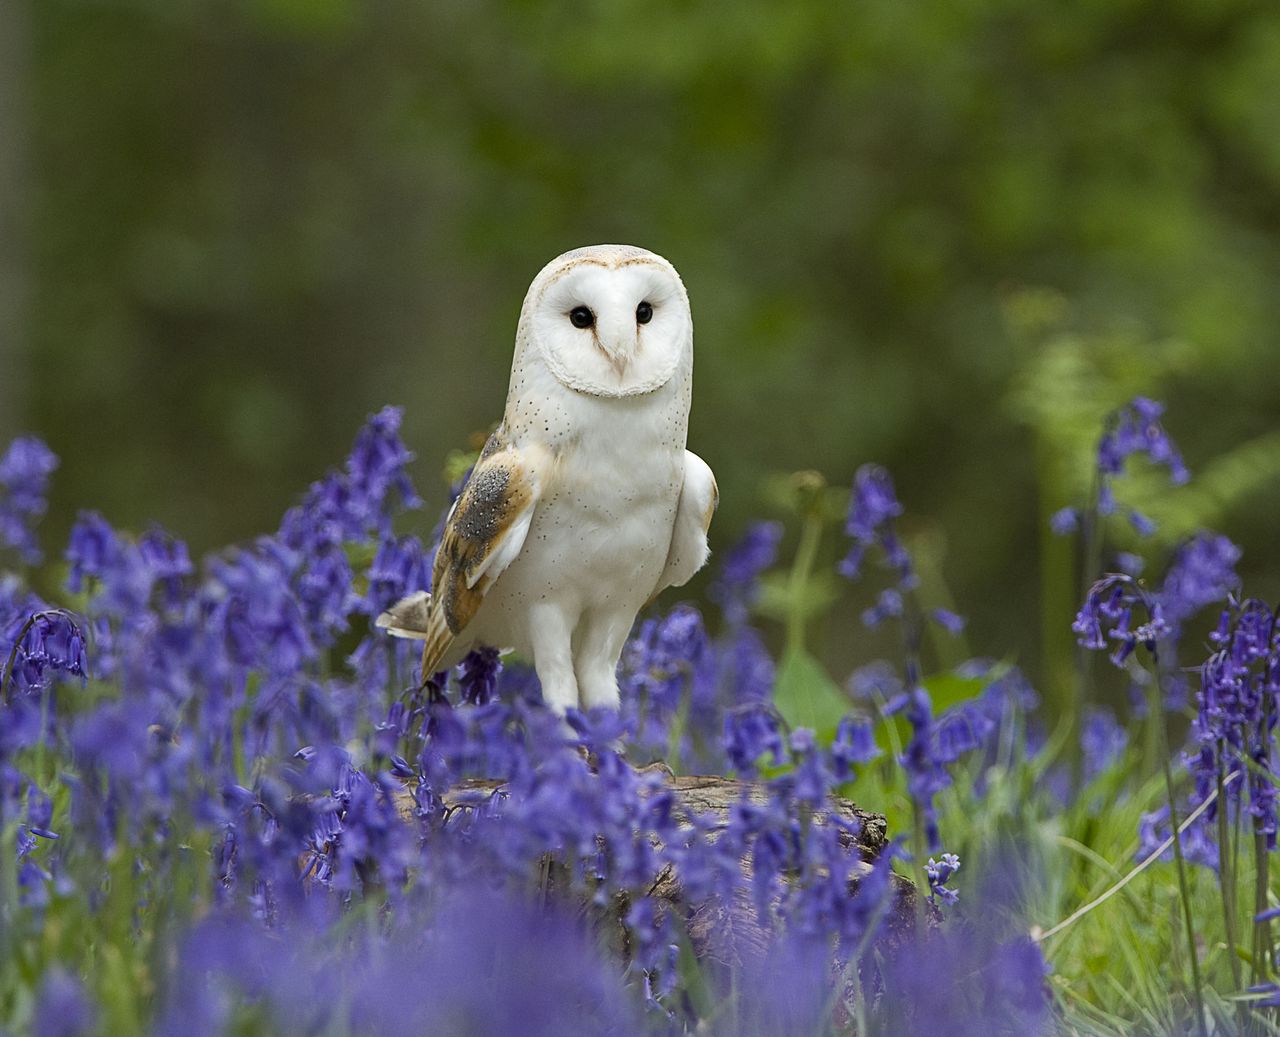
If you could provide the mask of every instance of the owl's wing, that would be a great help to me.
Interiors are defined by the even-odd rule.
[[[378,617],[376,625],[394,635],[424,640],[423,673],[433,673],[454,639],[473,618],[490,586],[519,554],[529,530],[548,466],[548,454],[539,448],[519,448],[506,441],[502,428],[491,436],[447,519],[433,566],[432,592],[409,595]]]
[[[719,499],[718,487],[711,469],[699,456],[687,450],[685,454],[684,477],[672,533],[672,538],[664,568],[650,600],[668,587],[684,585],[705,563],[709,555],[707,532]]]

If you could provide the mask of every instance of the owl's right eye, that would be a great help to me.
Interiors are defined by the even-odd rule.
[[[581,329],[585,329],[591,327],[594,323],[595,318],[593,313],[587,306],[578,306],[569,312],[569,318],[574,327]]]

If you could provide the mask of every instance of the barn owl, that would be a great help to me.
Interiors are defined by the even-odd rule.
[[[550,262],[532,282],[520,315],[506,409],[448,517],[433,567],[433,589],[406,597],[378,618],[377,625],[396,636],[424,639],[423,677],[458,661],[475,645],[511,648],[532,659],[547,704],[560,714],[571,708],[619,707],[616,664],[638,611],[666,587],[684,585],[708,558],[707,530],[719,496],[709,465],[686,448],[692,377],[692,322],[686,290],[672,265],[654,253],[632,246],[600,245],[570,251]]]

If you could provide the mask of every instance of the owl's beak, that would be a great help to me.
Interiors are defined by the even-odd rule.
[[[597,345],[619,377],[623,376],[636,351],[638,344],[634,323],[629,322],[601,321],[596,338]]]

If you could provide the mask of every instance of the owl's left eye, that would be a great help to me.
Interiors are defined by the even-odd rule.
[[[569,318],[574,327],[581,329],[585,329],[591,327],[594,323],[595,318],[593,313],[587,306],[578,306],[570,311]]]
[[[653,308],[651,304],[646,301],[642,301],[637,307],[636,312],[636,319],[638,324],[645,324],[649,323],[653,315]]]

